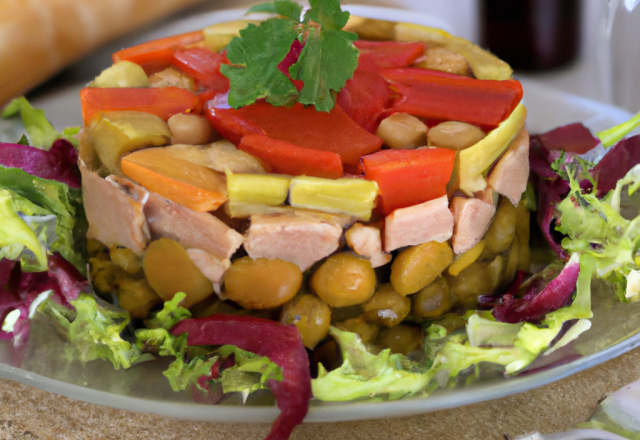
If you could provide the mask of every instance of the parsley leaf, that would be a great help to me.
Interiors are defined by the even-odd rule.
[[[275,106],[293,105],[296,101],[306,105],[314,105],[317,111],[330,111],[335,105],[335,95],[353,75],[357,66],[359,50],[353,45],[358,35],[342,30],[349,18],[349,12],[340,10],[340,0],[310,0],[311,9],[306,13],[302,24],[299,19],[303,8],[289,0],[275,0],[270,3],[259,4],[249,9],[249,13],[256,12],[276,13],[282,17],[269,19],[257,26],[252,24],[240,32],[240,36],[233,39],[227,49],[227,57],[232,65],[221,65],[221,72],[230,79],[229,105],[235,109],[251,104],[262,98]],[[289,70],[290,79],[278,67],[288,55],[294,61]],[[296,39],[304,45],[303,50],[297,59],[290,53],[292,44]],[[298,92],[291,79],[303,82],[305,86]]]
[[[347,24],[350,14],[348,11],[342,11],[340,5],[340,0],[310,0],[311,9],[305,14],[304,22],[307,23],[311,21],[322,24],[322,28],[326,29],[339,31]]]
[[[357,64],[358,50],[352,43],[357,37],[351,37],[352,33],[324,29],[320,30],[314,27],[310,27],[308,37],[304,48],[297,63],[291,66],[290,73],[293,78],[304,81],[304,85],[298,97],[298,102],[305,104],[313,104],[318,111],[329,111],[335,106],[335,99],[331,91],[339,91],[352,76]]]
[[[570,179],[569,173],[577,179],[577,181],[587,179],[594,185],[595,182],[589,171],[595,165],[593,163],[578,156],[573,154],[566,154],[564,150],[562,150],[561,154],[550,166],[557,175],[564,180],[569,181]]]
[[[294,104],[297,90],[290,80],[278,69],[278,65],[288,53],[292,43],[298,35],[291,19],[274,18],[265,21],[258,26],[250,24],[244,29],[240,31],[240,38],[236,37],[230,42],[227,52],[227,57],[233,65],[221,65],[221,72],[229,78],[231,84],[228,102],[234,109],[253,103],[260,98],[266,98],[267,102],[277,106]]]
[[[303,9],[301,5],[289,0],[275,0],[272,2],[257,4],[249,8],[246,14],[255,13],[270,13],[277,14],[281,16],[289,18],[295,21],[300,22]]]

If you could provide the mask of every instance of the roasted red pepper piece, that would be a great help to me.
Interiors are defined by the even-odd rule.
[[[492,314],[498,321],[511,323],[524,322],[538,322],[547,314],[560,308],[571,302],[572,295],[575,289],[580,271],[579,260],[571,259],[564,267],[554,262],[530,280],[523,298],[516,298],[510,293],[503,296],[500,304],[492,309]]]
[[[418,42],[409,43],[405,42],[385,42],[358,40],[353,43],[360,51],[358,62],[358,70],[365,70],[376,71],[382,69],[396,68],[408,66],[413,64],[415,60],[424,54],[425,48],[424,43]]]
[[[175,87],[165,87],[163,88],[83,88],[80,93],[83,118],[85,127],[96,112],[122,111],[131,110],[153,114],[165,120],[178,113],[189,112],[197,108],[198,104],[198,98],[188,90]]]
[[[454,120],[477,125],[487,131],[491,130],[508,117],[521,100],[523,95],[521,84],[515,80],[496,81],[492,80],[481,80],[419,68],[381,69],[381,74],[400,95],[391,108],[391,113],[404,112],[419,117],[442,121]]]
[[[366,178],[374,181],[378,184],[382,211],[386,215],[397,209],[415,205],[446,195],[446,187],[452,173],[455,157],[455,151],[441,148],[430,148],[418,150],[384,150],[362,158]]]
[[[379,73],[360,70],[356,70],[352,79],[348,80],[337,96],[337,104],[343,109],[345,113],[366,130],[373,133],[377,128],[379,118],[389,106],[390,92],[388,85]]]
[[[275,140],[263,135],[250,134],[243,137],[238,145],[238,149],[246,152],[262,160],[271,166],[273,172],[295,176],[302,175],[334,179],[342,177],[343,171],[342,163],[339,155],[325,151],[313,150],[295,145],[285,141]]]
[[[575,123],[563,126],[537,136],[542,145],[549,150],[565,150],[563,151],[579,154],[584,154],[597,146],[599,142],[582,123]]]
[[[114,63],[121,61],[129,61],[141,65],[145,70],[149,74],[162,70],[172,64],[174,51],[179,48],[184,47],[198,43],[204,40],[204,35],[202,30],[192,32],[168,37],[154,40],[115,52],[112,57]]]
[[[257,134],[266,135],[265,131],[253,122],[243,118],[231,109],[223,109],[211,107],[203,112],[210,123],[219,134],[237,146],[243,137],[250,134]]]
[[[220,71],[220,65],[228,63],[226,56],[213,51],[207,48],[199,47],[184,49],[178,49],[173,54],[173,65],[183,72],[194,78],[199,89],[205,89],[217,93],[223,93],[229,90],[229,80]]]
[[[259,102],[241,108],[237,110],[229,109],[210,108],[207,112],[207,116],[212,125],[227,139],[237,144],[245,132],[245,124],[238,121],[246,121],[263,130],[265,134],[273,139],[282,140],[306,148],[332,152],[340,155],[343,163],[356,165],[362,156],[377,150],[382,146],[382,139],[366,131],[357,124],[338,106],[334,107],[330,112],[318,112],[312,107],[305,108],[302,104],[296,104],[291,107],[275,107],[264,102]],[[219,126],[228,129],[226,133],[218,129]],[[230,133],[235,128],[236,132]]]
[[[64,183],[73,188],[80,188],[80,182],[77,165],[78,153],[70,143],[63,139],[58,139],[53,144],[51,149],[47,151],[24,145],[16,144],[0,143],[0,165],[7,167],[19,168],[30,174],[46,179],[55,180]]]
[[[307,413],[311,392],[311,381],[308,357],[297,328],[293,325],[284,325],[274,321],[253,317],[216,314],[204,318],[182,320],[171,329],[172,335],[179,335],[186,332],[188,345],[222,345],[229,344],[268,358],[282,369],[283,381],[269,380],[269,386],[282,413],[274,423],[267,440],[284,440],[288,439],[294,427],[302,422]]]

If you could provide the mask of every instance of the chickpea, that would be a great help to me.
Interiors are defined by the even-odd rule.
[[[417,147],[426,145],[427,142],[426,137],[428,129],[426,125],[419,119],[407,113],[396,113],[382,120],[376,133],[377,136],[383,139],[384,143],[392,149],[413,149]]]
[[[179,113],[170,117],[167,122],[172,135],[171,144],[181,144],[198,145],[205,144],[211,141],[213,137],[213,129],[205,117],[195,114],[187,114]]]
[[[121,278],[118,284],[118,299],[121,307],[130,312],[132,318],[142,318],[146,317],[154,306],[161,303],[162,300],[151,287],[145,278],[137,280],[129,278]]]
[[[466,268],[457,276],[445,275],[450,288],[450,294],[455,303],[460,305],[467,309],[471,309],[476,307],[478,303],[478,296],[492,293],[492,282],[489,271],[486,265],[475,262]]]
[[[160,88],[163,87],[177,87],[186,89],[191,91],[195,91],[195,80],[191,77],[172,66],[153,74],[149,77],[150,87]]]
[[[94,239],[87,239],[87,252],[89,257],[96,258],[103,260],[108,260],[109,258],[108,249],[105,245],[98,241]]]
[[[110,256],[111,260],[129,274],[134,274],[140,271],[142,264],[138,256],[135,255],[130,249],[124,248],[114,248],[110,250]]]
[[[447,243],[430,242],[407,248],[398,254],[392,264],[390,280],[395,291],[402,295],[413,294],[429,284],[443,272],[453,261],[453,252]]]
[[[324,301],[332,307],[345,307],[363,303],[369,299],[374,294],[376,286],[376,276],[369,260],[363,259],[350,252],[335,254],[327,258],[316,271],[311,278],[310,285],[314,292]]]
[[[472,146],[481,140],[487,135],[479,128],[473,125],[462,122],[452,121],[448,121],[439,124],[431,128],[428,135],[428,144],[431,146],[450,149],[458,151],[463,150]]]
[[[376,341],[376,345],[380,345],[384,348],[389,348],[392,353],[399,353],[406,355],[422,347],[422,331],[419,327],[402,324],[391,328],[383,330]]]
[[[363,343],[368,344],[373,342],[378,336],[380,332],[379,327],[376,325],[366,321],[361,315],[360,317],[352,318],[336,324],[334,326],[341,330],[356,333],[359,335]]]
[[[281,306],[293,298],[301,287],[303,279],[302,273],[297,265],[283,260],[259,258],[254,260],[247,256],[234,261],[225,276],[225,289],[227,298],[248,309],[267,309]]]
[[[520,240],[520,244],[528,244],[530,240],[530,213],[526,206],[526,202],[523,198],[518,205],[516,209],[516,234]]]
[[[449,286],[445,278],[440,276],[432,282],[411,297],[412,303],[412,311],[416,318],[421,319],[428,319],[438,317],[449,311],[452,307],[452,303]]]
[[[89,272],[92,285],[99,293],[106,294],[114,290],[118,279],[123,272],[122,268],[111,261],[97,258],[90,258],[89,263],[90,267]]]
[[[331,310],[329,306],[315,295],[306,294],[296,297],[285,305],[281,313],[280,322],[284,324],[295,324],[299,331],[304,345],[311,350],[322,340],[327,336],[329,330],[331,318]]]
[[[383,325],[389,328],[396,326],[408,315],[411,309],[411,303],[410,299],[403,296],[394,291],[391,284],[382,284],[379,288],[369,300],[362,305],[364,312],[363,318],[368,321],[378,325]]]
[[[143,261],[143,268],[148,281],[155,292],[165,301],[171,300],[177,292],[183,292],[187,295],[181,305],[186,308],[201,301],[213,293],[213,285],[194,264],[185,249],[176,241],[166,238],[162,238],[151,242],[147,248]]]
[[[485,251],[494,255],[505,251],[510,247],[514,240],[516,231],[516,209],[510,201],[506,197],[501,197],[498,206],[497,210],[492,223],[484,237],[485,243]]]
[[[464,56],[443,47],[434,47],[426,50],[425,55],[426,59],[418,64],[419,67],[429,69],[441,71],[463,76],[474,77],[474,75],[467,60]]]

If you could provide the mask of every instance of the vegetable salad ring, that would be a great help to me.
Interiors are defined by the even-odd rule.
[[[117,368],[129,368],[160,355],[176,357],[164,374],[175,391],[190,389],[195,399],[216,402],[237,391],[246,400],[252,392],[269,387],[282,411],[268,438],[285,440],[306,415],[310,399],[333,401],[426,395],[439,386],[454,383],[482,361],[502,365],[506,374],[519,373],[542,353],[557,350],[591,327],[591,278],[604,278],[625,302],[640,299],[640,243],[636,219],[625,218],[624,187],[630,196],[639,187],[637,118],[594,136],[579,123],[529,138],[520,84],[512,78],[509,66],[473,44],[436,29],[348,16],[335,0],[312,0],[307,11],[289,0],[278,0],[249,9],[273,14],[273,18],[217,24],[203,30],[145,43],[113,54],[114,63],[81,91],[84,125],[76,152],[78,128],[57,131],[22,97],[6,106],[3,117],[21,114],[27,133],[17,144],[0,144],[0,308],[3,336],[24,345],[35,312],[51,319],[81,360],[107,359]],[[530,217],[535,210],[540,230],[558,258],[538,273],[531,273],[550,262],[530,254]]]

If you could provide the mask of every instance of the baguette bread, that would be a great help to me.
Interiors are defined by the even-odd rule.
[[[83,55],[100,45],[131,30],[183,8],[200,2],[203,0],[2,0],[0,4],[0,107],[10,99],[26,92]]]

